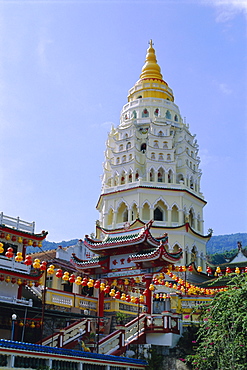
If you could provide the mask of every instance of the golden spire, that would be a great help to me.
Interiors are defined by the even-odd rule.
[[[147,51],[145,63],[142,69],[142,72],[140,76],[140,79],[148,79],[146,78],[157,79],[162,80],[163,78],[162,73],[161,75],[161,70],[158,64],[157,65],[157,61],[154,48],[153,49],[153,44],[152,40],[150,40],[149,45],[150,45]]]

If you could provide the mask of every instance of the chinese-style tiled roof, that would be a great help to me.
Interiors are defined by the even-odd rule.
[[[71,259],[71,263],[75,266],[86,268],[92,268],[99,267],[101,266],[101,262],[105,261],[108,257],[106,256],[100,257],[102,256],[95,256],[90,259],[91,260],[84,261],[80,259],[74,254],[72,254]]]
[[[182,250],[181,248],[178,252],[174,253],[167,252],[163,245],[159,246],[159,247],[147,250],[143,250],[135,254],[130,256],[131,260],[134,262],[143,262],[161,258],[162,259],[167,261],[170,262],[178,261],[182,256]]]
[[[102,250],[125,246],[130,246],[134,244],[138,244],[142,243],[146,240],[151,246],[158,247],[160,243],[160,240],[153,237],[150,233],[150,227],[153,223],[147,223],[144,227],[135,229],[124,230],[118,231],[120,232],[106,233],[102,228],[102,231],[105,236],[103,240],[99,240],[93,239],[86,235],[84,242],[85,246],[94,251],[98,250]]]

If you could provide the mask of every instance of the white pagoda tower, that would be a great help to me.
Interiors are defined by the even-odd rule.
[[[121,113],[119,126],[111,129],[106,144],[102,191],[97,206],[100,216],[98,224],[99,228],[109,232],[125,230],[137,227],[152,220],[152,235],[159,237],[165,233],[169,235],[169,250],[174,252],[181,247],[184,253],[180,264],[188,264],[193,261],[205,271],[206,253],[206,243],[211,235],[204,235],[203,216],[203,208],[206,202],[200,188],[201,171],[199,167],[198,145],[194,135],[190,132],[188,124],[184,123],[178,107],[174,102],[173,91],[163,79],[156,57],[152,42],[150,41],[140,79],[135,84],[129,91],[128,98],[128,103],[124,105]],[[97,239],[103,237],[98,232]]]

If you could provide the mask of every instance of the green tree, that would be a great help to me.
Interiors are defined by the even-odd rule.
[[[198,331],[198,346],[195,355],[187,357],[189,363],[191,363],[194,370],[242,370],[246,369],[247,357],[247,274],[238,276],[234,276],[230,278],[227,290],[219,293],[214,297],[210,303],[201,307],[201,312],[200,325]]]

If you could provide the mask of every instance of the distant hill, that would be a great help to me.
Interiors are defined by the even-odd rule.
[[[207,254],[223,253],[227,251],[235,250],[236,249],[237,251],[237,243],[239,240],[242,244],[243,248],[247,247],[247,233],[237,233],[235,234],[224,235],[212,236],[211,238],[207,244]]]
[[[240,241],[243,247],[247,247],[247,233],[238,233],[234,234],[224,235],[212,236],[207,245],[207,254],[224,253],[227,251],[237,250],[237,242]],[[42,250],[49,250],[56,249],[60,246],[65,247],[71,246],[77,244],[78,239],[73,239],[68,241],[54,242],[44,241],[42,246]],[[38,251],[38,248],[28,247],[27,249],[27,253],[34,253]]]
[[[43,241],[42,246],[42,250],[45,251],[56,249],[60,246],[65,247],[71,246],[77,244],[78,240],[79,239],[74,239],[67,241],[55,242]],[[35,247],[28,247],[27,249],[27,253],[34,253],[39,251],[39,248]]]

